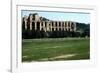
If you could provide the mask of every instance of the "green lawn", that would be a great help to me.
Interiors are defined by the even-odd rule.
[[[87,39],[83,38],[56,38],[52,39],[50,38],[47,38],[43,39],[23,39],[22,42],[22,61],[24,62],[39,61],[50,61],[65,60],[78,60],[89,59],[90,57],[90,40],[88,37]]]

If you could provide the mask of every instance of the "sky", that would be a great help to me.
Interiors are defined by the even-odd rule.
[[[54,20],[57,21],[55,20],[60,21],[73,21],[83,23],[89,24],[90,22],[90,14],[88,13],[72,12],[54,12],[40,11],[34,11],[22,10],[22,14],[21,12],[22,16],[22,17],[27,16],[29,16],[30,13],[38,13],[38,15],[46,18],[50,20]]]

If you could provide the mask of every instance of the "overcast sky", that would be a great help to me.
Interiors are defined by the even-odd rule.
[[[39,11],[24,11],[26,10],[22,11],[22,17],[27,16],[29,16],[30,13],[38,13],[38,15],[46,18],[51,20],[64,21],[73,21],[82,23],[86,23],[86,24],[90,23],[90,14],[88,13],[84,13],[76,12],[78,13],[66,12],[53,12]]]

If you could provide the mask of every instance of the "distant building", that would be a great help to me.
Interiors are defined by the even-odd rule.
[[[35,14],[29,14],[29,16],[26,16],[22,18],[22,28],[26,30],[40,30],[38,31],[44,30],[45,32],[49,31],[53,32],[51,31],[63,31],[61,30],[68,31],[76,31],[76,22],[70,21],[56,21],[50,20],[44,17],[39,16],[38,13],[33,13]]]

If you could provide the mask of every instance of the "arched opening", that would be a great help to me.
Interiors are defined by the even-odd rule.
[[[74,23],[72,23],[71,26],[72,29],[74,29]]]
[[[35,22],[32,22],[32,30],[35,30]]]
[[[40,30],[40,22],[37,22],[37,30]]]
[[[61,22],[59,22],[59,27],[61,27]]]
[[[70,22],[68,22],[68,27],[70,27]]]
[[[57,27],[57,22],[55,22],[55,26]]]
[[[22,24],[22,29],[25,29],[25,21],[23,21]]]

